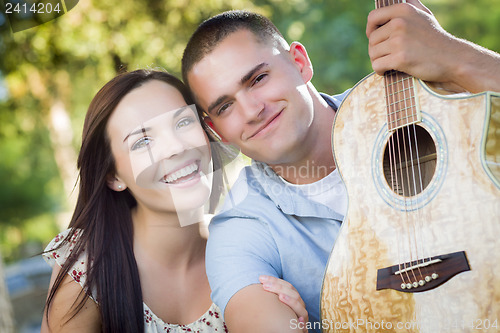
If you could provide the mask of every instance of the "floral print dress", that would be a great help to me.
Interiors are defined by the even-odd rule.
[[[197,333],[228,332],[227,328],[222,318],[220,309],[213,303],[207,311],[199,319],[192,323],[184,325],[165,323],[151,311],[147,305],[143,302],[145,332],[152,333],[162,333],[166,332],[173,333],[188,332]],[[48,245],[43,256],[47,263],[53,268],[56,263],[60,266],[62,266],[72,250],[76,241],[81,233],[77,230],[67,229],[55,237]],[[68,273],[71,277],[83,287],[86,277],[86,264],[87,258],[84,252],[75,263]],[[62,240],[66,238],[70,232],[73,232],[71,239],[66,245],[58,249],[55,249],[61,244]],[[96,300],[92,297],[95,302]]]

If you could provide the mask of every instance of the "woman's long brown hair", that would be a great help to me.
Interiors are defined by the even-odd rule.
[[[110,189],[107,185],[107,180],[115,174],[115,164],[106,132],[106,126],[109,118],[120,101],[132,90],[151,80],[163,81],[179,90],[188,105],[194,104],[189,91],[179,79],[163,71],[137,70],[118,75],[104,86],[96,95],[90,104],[84,123],[81,147],[77,163],[79,171],[79,192],[75,210],[69,227],[83,231],[73,248],[72,254],[63,265],[47,298],[46,309],[49,309],[62,282],[68,272],[83,251],[87,257],[87,278],[79,298],[75,302],[69,318],[73,318],[82,308],[86,300],[86,295],[91,295],[97,300],[102,322],[102,332],[144,332],[143,301],[138,270],[133,251],[133,229],[131,211],[137,202],[128,190],[117,192]],[[215,170],[221,167],[220,155],[212,149],[212,156]],[[214,179],[214,194],[217,198],[222,185],[221,179]],[[61,246],[69,241],[70,235],[63,241]],[[215,141],[209,132],[210,141]],[[206,131],[205,123],[201,121]]]

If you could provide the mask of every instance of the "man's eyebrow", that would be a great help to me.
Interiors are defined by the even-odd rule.
[[[219,97],[215,101],[208,106],[207,111],[208,114],[212,114],[213,109],[214,109],[230,96],[226,95],[224,95]]]
[[[268,65],[268,64],[264,62],[259,64],[254,67],[243,76],[240,81],[240,85],[243,85],[251,79],[255,74],[257,72],[263,68],[261,67],[264,67]],[[207,107],[207,114],[211,114],[214,108],[215,108],[230,96],[226,95],[223,95],[219,97],[212,103]]]
[[[141,128],[128,134],[123,141],[124,142],[131,136],[143,133],[144,137],[146,133],[146,132],[151,130],[151,128],[150,127],[146,128],[142,127]]]
[[[249,71],[247,74],[242,77],[240,81],[240,85],[243,85],[252,78],[255,74],[257,72],[263,67],[269,65],[266,63],[260,63]]]

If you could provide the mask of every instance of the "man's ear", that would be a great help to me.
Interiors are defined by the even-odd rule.
[[[205,116],[204,115],[203,120],[205,123],[218,138],[224,143],[228,143],[228,141],[218,132],[213,123],[213,122],[209,116]]]
[[[313,67],[310,59],[305,48],[301,43],[297,42],[292,42],[290,46],[289,52],[298,68],[305,83],[308,83],[312,79],[313,75]]]
[[[108,175],[107,178],[106,183],[107,181],[107,185],[111,190],[119,192],[124,191],[127,187],[124,182],[115,175]]]

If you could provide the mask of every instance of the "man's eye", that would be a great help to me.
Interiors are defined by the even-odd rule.
[[[218,116],[225,112],[232,104],[233,103],[227,103],[223,105],[217,110],[217,116]]]
[[[176,127],[178,128],[182,128],[187,126],[191,124],[195,121],[192,117],[187,117],[182,119],[177,123]]]
[[[145,147],[149,145],[152,141],[152,139],[148,137],[142,137],[142,138],[138,140],[132,145],[131,149],[132,151],[140,149]]]
[[[261,73],[263,74],[258,75],[253,82],[253,86],[254,85],[258,83],[264,79],[267,75],[266,73]]]

